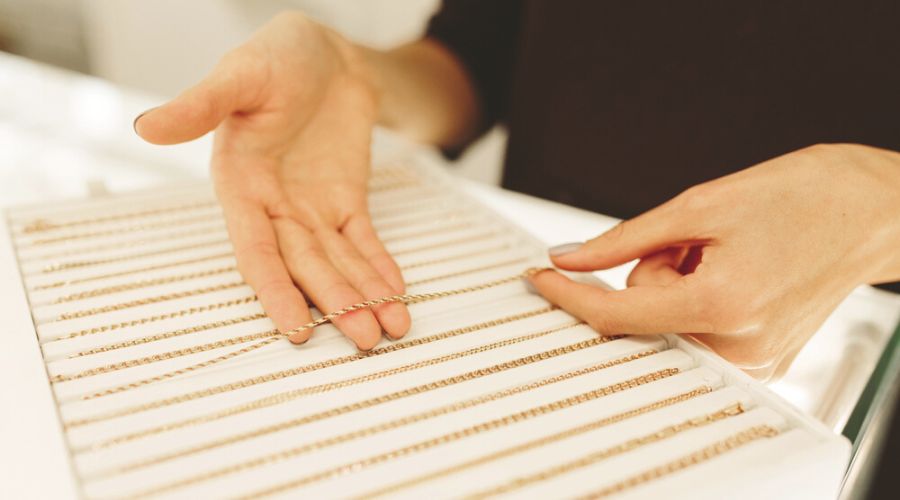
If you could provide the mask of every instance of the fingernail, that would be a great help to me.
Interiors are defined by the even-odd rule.
[[[527,292],[532,294],[535,295],[539,295],[539,292],[530,280],[530,279],[523,277],[522,282]]]
[[[148,109],[137,115],[133,121],[133,129],[136,134],[138,134],[138,132],[136,128],[137,122],[146,114],[153,110],[158,108],[158,105],[157,107],[153,107]]]
[[[572,242],[551,247],[547,250],[550,256],[556,257],[568,254],[578,250],[585,244],[581,242]]]

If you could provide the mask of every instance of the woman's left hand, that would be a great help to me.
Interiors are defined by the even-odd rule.
[[[818,145],[782,156],[728,176],[693,187],[672,200],[585,243],[562,245],[551,249],[552,261],[561,269],[579,271],[606,269],[640,258],[628,279],[628,289],[613,292],[574,282],[556,272],[541,272],[531,278],[536,289],[552,302],[584,320],[601,333],[653,334],[658,333],[687,333],[758,378],[779,376],[835,307],[859,284],[900,280],[900,153],[856,145]]]

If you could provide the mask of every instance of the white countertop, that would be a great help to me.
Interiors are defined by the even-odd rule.
[[[146,144],[133,134],[131,126],[134,115],[159,103],[160,99],[116,86],[101,80],[56,69],[0,53],[0,205],[44,202],[55,198],[84,196],[109,190],[118,191],[205,177],[210,140],[208,136],[188,144],[163,148]],[[769,387],[803,410],[819,417],[830,427],[841,430],[887,340],[900,318],[900,296],[863,286],[845,300],[800,355],[786,376]],[[587,239],[614,225],[615,219],[485,185],[462,181],[470,193],[549,244]],[[378,130],[375,151],[414,147]],[[630,265],[597,274],[614,286],[622,287]],[[0,381],[0,397],[5,392],[4,387],[13,381]]]

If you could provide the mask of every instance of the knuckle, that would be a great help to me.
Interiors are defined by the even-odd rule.
[[[703,183],[691,187],[683,191],[673,199],[674,205],[679,209],[691,211],[702,211],[707,209],[715,204],[717,199],[718,189],[713,185],[709,183]]]

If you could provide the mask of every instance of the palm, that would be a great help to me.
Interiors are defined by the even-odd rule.
[[[283,332],[310,321],[306,298],[328,313],[359,301],[400,292],[403,286],[399,271],[376,237],[367,214],[366,195],[371,132],[376,116],[376,99],[349,44],[323,28],[302,18],[288,16],[275,19],[246,45],[227,55],[209,78],[192,90],[160,109],[160,116],[171,106],[170,116],[181,114],[187,125],[171,120],[170,127],[182,127],[211,116],[216,130],[211,170],[243,277],[256,291],[265,310]],[[404,335],[410,320],[404,306],[390,303],[372,312],[360,311],[341,320],[336,325],[361,348],[369,348],[377,342],[382,327],[393,337]],[[305,340],[309,331],[291,337],[296,341]]]

